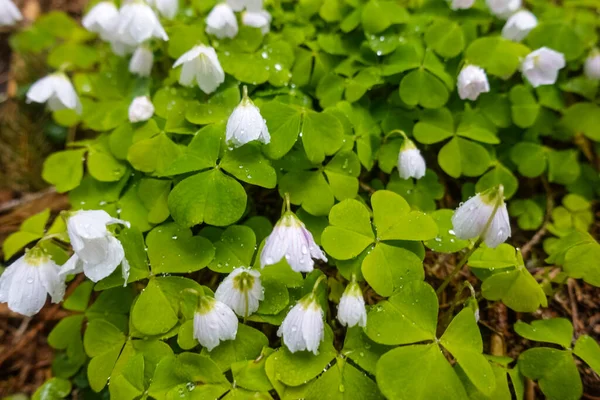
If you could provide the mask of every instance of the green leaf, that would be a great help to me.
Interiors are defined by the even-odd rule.
[[[529,199],[518,199],[510,202],[509,207],[509,214],[514,217],[517,217],[517,222],[520,229],[527,230],[537,230],[542,224],[544,220],[544,211],[536,201]]]
[[[477,182],[475,188],[476,192],[480,193],[497,185],[502,184],[504,188],[504,194],[506,199],[510,199],[516,192],[518,187],[518,180],[509,169],[499,163],[495,167],[483,175]]]
[[[131,322],[134,327],[142,333],[148,335],[158,335],[166,333],[178,323],[179,300],[182,290],[189,288],[198,289],[199,285],[194,282],[184,278],[174,277],[158,277],[150,280],[147,286],[137,299],[132,309],[131,316]]]
[[[571,149],[569,150],[553,150],[548,153],[548,178],[550,182],[554,182],[565,185],[572,183],[579,177],[580,171],[580,166],[577,160],[578,158],[578,154],[577,150]]]
[[[471,42],[465,53],[465,57],[472,63],[481,67],[489,74],[497,76],[501,78],[508,78],[519,68],[521,61],[531,50],[522,44],[510,41],[499,36],[491,36],[479,38]]]
[[[405,249],[388,245],[384,243],[378,243],[367,255],[362,264],[362,273],[365,279],[373,289],[380,295],[385,297],[389,296],[398,291],[403,290],[404,285],[413,280],[424,280],[424,271],[422,263],[418,256],[411,252]]]
[[[344,355],[351,359],[360,367],[371,374],[375,376],[377,362],[381,356],[392,348],[374,342],[367,337],[363,329],[357,326],[348,329],[346,335],[342,352]]]
[[[519,172],[526,177],[532,178],[540,175],[546,170],[546,155],[547,153],[544,147],[536,143],[520,142],[511,149],[510,157],[513,162],[517,164]]]
[[[483,344],[478,326],[472,308],[466,307],[457,315],[454,318],[440,339],[440,342],[454,357],[471,382],[476,386],[478,390],[487,395],[491,394],[495,388],[495,377],[491,366],[482,354],[483,348]]]
[[[43,211],[27,218],[20,226],[18,231],[13,233],[4,240],[2,247],[5,261],[9,259],[28,244],[40,238],[44,235],[46,225],[50,216],[50,209],[48,208]]]
[[[307,390],[305,395],[305,399],[309,400],[330,399],[334,400],[357,399],[371,400],[384,399],[379,391],[377,384],[366,375],[347,362],[339,356],[336,364],[330,368],[310,385]]]
[[[467,397],[464,389],[457,375],[447,361],[438,345],[434,343],[423,345],[415,345],[399,347],[384,354],[377,364],[377,379],[379,387],[386,398],[393,400],[400,400],[451,399],[463,399]],[[431,380],[431,371],[435,371],[435,382]]]
[[[232,374],[237,386],[242,387],[249,390],[253,390],[263,392],[273,390],[273,386],[270,382],[266,373],[265,368],[266,361],[269,355],[272,354],[273,350],[265,347],[258,359],[253,360],[236,362],[231,365]]]
[[[586,282],[597,287],[600,287],[600,244],[595,242],[593,243],[584,244],[572,247],[566,252],[563,266],[563,270],[571,277],[576,278],[581,278]]]
[[[246,209],[246,193],[242,186],[234,179],[216,169],[197,174],[185,179],[175,186],[169,196],[168,203],[173,219],[182,226],[189,227],[204,222],[211,225],[224,226],[231,224],[240,219]]]
[[[369,244],[373,243],[375,237],[371,225],[369,209],[357,200],[347,199],[334,206],[331,210],[329,216],[329,220],[330,226],[323,231],[322,238],[322,244],[326,252],[336,259],[345,260],[355,257],[363,251]]]
[[[522,266],[515,268],[517,269],[497,273],[486,279],[482,285],[482,292],[484,297],[489,300],[500,300],[508,307],[518,312],[532,312],[538,309],[538,307],[547,305],[547,301],[545,293],[532,275]]]
[[[104,135],[97,139],[96,143],[89,147],[89,150],[87,156],[87,165],[89,173],[97,180],[103,182],[108,182],[119,181],[127,171],[127,167],[126,164],[116,159],[112,154],[109,148],[108,136]]]
[[[171,163],[165,172],[165,175],[173,175],[202,170],[208,168],[216,167],[222,142],[224,139],[224,128],[223,124],[214,124],[205,127],[198,131],[182,154]]]
[[[531,48],[536,49],[542,47],[548,47],[556,51],[563,53],[567,61],[571,61],[580,57],[584,51],[584,43],[572,26],[565,21],[556,20],[550,21],[541,21],[527,36],[527,42]]]
[[[426,108],[440,108],[448,101],[449,93],[445,85],[435,76],[429,72],[423,69],[416,69],[407,74],[402,80],[400,84],[400,97],[407,105],[412,106],[420,105]]]
[[[433,219],[428,215],[419,211],[410,211],[410,207],[406,201],[399,195],[393,192],[385,190],[381,190],[374,193],[371,199],[374,217],[373,222],[376,228],[378,240],[427,240],[435,237],[438,232],[437,226]]]
[[[470,177],[478,176],[484,173],[490,164],[491,160],[488,152],[484,147],[477,143],[459,137],[455,137],[443,146],[438,155],[438,162],[444,171],[453,178],[457,178],[463,175]]]
[[[140,140],[136,142],[130,147],[127,155],[127,159],[136,170],[148,173],[153,173],[158,176],[162,176],[166,174],[171,163],[180,155],[182,151],[181,147],[174,143],[165,133],[162,132],[152,138]]]
[[[556,344],[560,345],[566,349],[570,349],[573,335],[573,326],[569,320],[562,318],[551,318],[553,319],[540,320],[536,320],[529,324],[521,321],[517,321],[514,326],[515,332],[521,336],[530,340]]]
[[[509,95],[509,98],[512,104],[511,106],[512,118],[514,122],[518,127],[523,128],[531,127],[535,122],[538,116],[540,108],[535,97],[530,89],[524,85],[516,85],[511,88]]]
[[[151,265],[153,274],[164,273],[190,273],[202,269],[210,263],[215,254],[215,248],[209,240],[200,236],[193,236],[190,230],[179,226],[173,223],[169,223],[156,227],[148,233],[146,240],[147,250]]]
[[[573,135],[578,133],[582,133],[587,137],[593,141],[600,142],[600,107],[592,103],[580,102],[572,105],[566,109],[560,122],[560,125],[564,127]]]
[[[600,347],[596,341],[591,337],[587,335],[581,335],[577,340],[573,351],[575,355],[576,355],[583,360],[597,373],[600,371]]]
[[[334,197],[332,189],[321,171],[299,171],[297,172],[291,172],[283,176],[280,180],[279,187],[279,191],[282,196],[286,193],[289,193],[291,203],[295,205],[299,205],[311,215],[319,216],[328,214],[334,203]]]
[[[32,400],[56,400],[63,399],[68,396],[71,392],[71,383],[69,380],[55,377],[48,380],[36,390],[32,397]]]
[[[378,33],[386,29],[392,24],[403,23],[407,21],[409,16],[405,9],[395,2],[390,0],[370,0],[364,7],[362,13],[362,25],[365,31],[369,33]]]
[[[239,324],[237,334],[235,339],[221,342],[216,348],[209,352],[203,349],[201,354],[210,356],[216,363],[222,372],[228,371],[231,367],[232,363],[241,361],[252,360],[256,358],[260,355],[263,348],[268,345],[268,339],[262,332],[243,324]]]
[[[84,345],[86,353],[92,358],[88,366],[87,375],[90,386],[94,391],[98,392],[104,388],[111,374],[118,357],[125,342],[125,336],[117,327],[106,321],[99,319],[95,319],[88,323],[84,337]]]
[[[451,58],[456,56],[461,53],[465,45],[465,40],[463,32],[461,28],[457,23],[447,20],[441,19],[434,22],[427,30],[424,37],[426,44],[442,57]]]
[[[325,156],[334,154],[341,146],[343,142],[343,127],[337,118],[331,114],[324,112],[320,113],[309,111],[304,114],[302,125],[302,142],[309,160],[314,163],[320,163],[324,160]]]
[[[80,183],[83,176],[83,168],[82,161],[87,149],[78,149],[76,150],[70,150],[60,151],[52,154],[45,160],[42,173],[43,179],[56,187],[57,192],[62,193],[67,192],[77,187]]]
[[[274,365],[277,379],[287,385],[292,386],[298,386],[307,382],[320,374],[323,370],[335,357],[337,353],[332,343],[332,330],[326,325],[324,340],[320,343],[319,352],[317,355],[307,351],[300,351],[292,353],[284,346],[270,356]]]
[[[495,248],[479,247],[469,258],[468,263],[471,268],[482,268],[491,270],[511,267],[516,266],[518,262],[515,248],[509,244],[503,243]]]
[[[228,227],[221,235],[220,240],[214,243],[215,250],[214,257],[210,263],[209,268],[214,271],[222,273],[230,272],[239,267],[246,267],[250,266],[255,251],[256,241],[256,237],[252,229],[245,226],[234,225]]]
[[[206,102],[191,102],[185,105],[186,111],[185,115],[187,120],[193,124],[202,125],[222,122],[226,121],[233,110],[240,103],[240,88],[236,85],[232,85],[217,89],[219,90],[212,94]]]
[[[260,145],[256,143],[250,143],[230,151],[226,152],[220,163],[221,167],[239,180],[252,184],[271,189],[276,186],[277,176],[275,171],[268,159],[263,156],[261,152]]]
[[[90,299],[91,293],[93,289],[93,282],[85,281],[76,287],[72,294],[68,296],[65,300],[63,304],[63,308],[72,311],[77,311],[82,312],[86,310]]]
[[[547,348],[533,348],[525,351],[519,357],[518,363],[519,369],[523,375],[533,380],[537,380],[541,390],[550,400],[575,400],[580,398],[583,392],[581,380],[576,366],[570,352]]]
[[[357,177],[359,176],[361,170],[360,161],[357,155],[351,151],[339,151],[323,169],[335,198],[341,201],[350,198],[356,197],[359,185]]]
[[[443,185],[441,184],[437,175],[433,170],[427,169],[425,176],[418,180],[400,178],[399,175],[393,174],[386,188],[400,195],[410,204],[413,209],[429,212],[436,210],[436,204],[435,200],[439,200],[444,196],[445,190]]]
[[[260,303],[257,313],[263,315],[275,315],[280,313],[287,307],[290,302],[290,296],[286,286],[283,282],[270,278],[264,278],[264,272],[262,275],[262,281],[265,297]]]
[[[155,224],[161,223],[169,217],[168,202],[167,204],[168,195],[171,189],[171,182],[157,179],[145,178],[140,181],[138,188],[138,195],[148,212],[148,222]]]
[[[279,159],[289,152],[296,141],[300,131],[302,114],[299,109],[277,102],[268,102],[261,106],[261,114],[266,121],[271,137],[271,142],[265,146],[265,152],[271,159]]]
[[[390,345],[405,344],[435,339],[437,322],[438,304],[437,297],[431,286],[421,281],[413,281],[405,284],[402,290],[371,308],[368,313],[366,333],[369,338],[378,343]]]
[[[432,239],[424,242],[425,245],[431,249],[437,252],[454,253],[468,246],[470,241],[466,240],[462,240],[456,237],[453,230],[453,225],[451,219],[454,213],[454,210],[443,209],[433,211],[430,215],[438,226],[438,235]]]

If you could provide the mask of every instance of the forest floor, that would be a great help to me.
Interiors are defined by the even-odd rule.
[[[19,82],[27,82],[33,79],[23,67],[23,61],[11,53],[8,41],[11,30],[0,30],[0,244],[27,218],[47,208],[55,215],[68,207],[67,195],[58,194],[41,180],[41,168],[46,155],[61,148],[60,143],[53,143],[43,131],[48,115],[33,114],[23,102],[15,98]],[[30,395],[51,375],[53,351],[47,342],[47,336],[55,324],[68,313],[59,306],[48,303],[40,313],[30,318],[10,312],[5,304],[0,304],[0,398],[19,393]],[[600,290],[580,281],[570,280],[550,297],[548,307],[536,311],[534,318],[564,317],[572,321],[575,328],[575,337],[586,333],[600,342]],[[521,352],[534,344],[516,335],[510,327],[523,316],[508,309],[500,303],[494,304],[483,299],[480,303],[481,317],[480,324],[484,334],[486,353],[515,357]],[[16,4],[23,10],[26,26],[41,13],[59,9],[79,18],[86,0],[15,0]],[[453,269],[457,261],[454,255],[429,252],[425,261],[427,279],[436,288]],[[527,248],[533,261],[527,266],[534,275],[548,274],[552,276],[558,272],[543,268],[543,252],[541,248],[542,231],[536,241],[531,241],[532,235],[516,232],[512,239]],[[600,378],[583,363],[577,360],[584,385],[584,399],[600,399]],[[448,311],[456,296],[456,288],[450,285],[441,298],[440,312]],[[544,398],[532,382],[527,385],[526,400]],[[469,280],[477,289],[481,283],[465,268],[461,280]],[[600,226],[597,214],[593,230],[598,238]],[[373,302],[378,301],[375,295],[367,299]],[[37,77],[45,71],[37,71]]]

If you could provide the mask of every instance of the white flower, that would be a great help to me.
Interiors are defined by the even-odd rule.
[[[122,263],[122,274],[126,283],[129,271],[129,265],[125,259],[124,250],[119,240],[114,237],[112,233],[108,231],[107,224],[122,224],[129,227],[128,222],[113,218],[106,212],[102,210],[93,210],[85,211],[81,210],[74,213],[67,221],[68,234],[75,254],[61,267],[61,274],[77,273],[83,271],[88,278],[96,282],[108,276]]]
[[[260,11],[263,7],[263,0],[227,0],[226,3],[235,11],[241,11],[245,9],[252,11]]]
[[[459,96],[462,100],[467,99],[474,101],[478,98],[481,93],[487,93],[490,89],[486,73],[482,68],[474,65],[466,65],[461,71],[458,76],[457,85]]]
[[[224,3],[216,5],[207,16],[206,21],[206,33],[211,34],[220,39],[227,38],[232,38],[236,36],[238,32],[238,25],[236,17],[231,7]]]
[[[148,3],[156,8],[162,16],[168,19],[173,19],[177,13],[179,8],[179,0],[147,0]]]
[[[31,316],[39,312],[46,302],[46,295],[50,294],[53,304],[62,301],[65,291],[65,279],[59,275],[59,266],[39,248],[34,248],[10,265],[0,276],[0,303],[7,303],[10,310],[26,316]]]
[[[451,0],[451,3],[450,8],[453,10],[464,9],[468,9],[472,7],[475,1],[476,0]]]
[[[283,338],[283,342],[291,353],[307,350],[313,352],[316,356],[320,343],[324,337],[324,327],[323,318],[324,314],[322,309],[316,300],[316,296],[312,292],[297,303],[289,312],[278,330],[277,335]]]
[[[264,299],[264,294],[259,272],[253,269],[240,267],[234,270],[224,279],[215,292],[215,298],[228,306],[238,315],[242,317],[246,317],[256,312],[259,307],[259,302]]]
[[[265,144],[270,143],[270,135],[264,118],[261,116],[259,108],[254,105],[247,94],[247,87],[243,86],[243,97],[240,103],[231,114],[228,120],[226,128],[226,141],[233,144],[235,147],[239,147],[251,141],[257,140]]]
[[[508,18],[514,13],[521,8],[522,0],[486,0],[487,5],[493,14],[500,18]]]
[[[194,315],[193,330],[193,335],[201,345],[205,347],[210,351],[219,345],[220,341],[233,340],[236,338],[238,326],[238,320],[235,314],[226,304],[207,296],[202,296],[199,301],[200,305]]]
[[[242,14],[242,21],[243,25],[261,29],[263,35],[267,34],[270,30],[270,25],[272,18],[269,12],[262,10],[257,11],[247,11]]]
[[[337,317],[341,324],[344,326],[352,327],[356,325],[362,327],[366,327],[367,317],[365,304],[362,292],[359,285],[353,280],[346,288],[340,300]]]
[[[144,77],[150,76],[153,64],[153,58],[154,60],[153,52],[145,46],[140,46],[134,52],[129,64],[129,71],[134,74]]]
[[[589,55],[585,61],[584,68],[584,72],[587,78],[593,80],[600,80],[600,52],[598,49],[594,49]]]
[[[133,45],[127,44],[121,41],[117,38],[112,38],[110,41],[111,49],[115,54],[122,57],[127,55],[133,53],[137,46]]]
[[[0,26],[11,26],[17,22],[22,20],[22,14],[16,6],[11,0],[0,0]]]
[[[148,96],[139,96],[134,99],[130,105],[128,112],[130,122],[134,123],[149,120],[154,114],[155,109],[153,105]]]
[[[277,263],[284,257],[293,270],[299,272],[309,272],[313,270],[314,266],[313,258],[320,259],[327,262],[325,254],[314,241],[312,234],[306,229],[304,224],[292,212],[287,211],[278,222],[267,239],[261,254],[261,267]]]
[[[521,64],[521,71],[534,88],[543,85],[551,85],[555,83],[558,77],[559,70],[566,66],[566,62],[563,54],[554,50],[550,49],[546,47],[542,47],[528,54]]]
[[[471,198],[459,207],[455,212],[452,218],[453,229],[457,238],[465,240],[477,237],[482,238],[486,245],[491,248],[494,248],[505,241],[511,234],[511,228],[506,205],[504,202],[503,185],[499,185],[483,192]]]
[[[502,30],[502,36],[507,39],[518,42],[522,41],[529,33],[533,29],[537,26],[538,21],[534,14],[526,10],[520,10],[510,17],[505,24]]]
[[[179,81],[183,85],[188,86],[192,86],[195,80],[201,90],[207,94],[214,92],[220,84],[224,82],[225,77],[224,72],[220,64],[214,48],[201,45],[194,47],[179,58],[172,67],[175,68],[183,64]]]
[[[134,0],[133,2],[127,3],[120,8],[119,15],[119,21],[116,34],[120,42],[133,46],[139,45],[152,38],[157,38],[167,41],[168,37],[153,10],[147,4]]]
[[[89,31],[99,34],[102,39],[109,41],[114,37],[119,21],[119,11],[113,2],[103,1],[98,3],[86,14],[82,20],[82,25]]]
[[[400,177],[403,179],[413,178],[418,179],[422,178],[426,172],[426,166],[425,161],[420,152],[415,146],[413,142],[406,137],[399,153],[397,165]]]
[[[43,78],[34,83],[27,92],[27,102],[47,103],[48,108],[52,111],[56,111],[64,109],[72,109],[79,113],[82,111],[79,98],[72,84],[66,75],[62,73],[54,73]]]

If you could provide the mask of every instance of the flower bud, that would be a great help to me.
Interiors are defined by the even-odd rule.
[[[81,104],[78,96],[72,84],[66,75],[62,73],[54,73],[43,78],[34,83],[27,92],[27,102],[46,103],[48,107],[51,111],[56,111],[64,109],[72,109],[80,114],[82,110]]]
[[[600,80],[600,52],[598,49],[594,49],[588,56],[585,62],[584,68],[584,72],[587,78],[593,80]]]
[[[533,29],[537,26],[538,21],[534,14],[526,10],[521,10],[512,15],[505,24],[502,30],[502,36],[507,39],[517,42],[522,41],[529,33]]]
[[[474,101],[478,98],[481,93],[487,93],[490,89],[486,73],[482,68],[474,65],[466,65],[461,71],[458,76],[457,85],[459,96],[462,100],[467,99]]]
[[[139,96],[134,99],[130,105],[128,113],[130,122],[134,123],[139,122],[146,121],[151,118],[154,114],[154,107],[150,99],[146,96]]]
[[[337,317],[341,324],[344,326],[352,327],[358,325],[361,327],[366,327],[367,317],[365,304],[362,292],[359,285],[353,280],[346,288],[340,300]]]
[[[415,146],[413,142],[410,139],[406,138],[400,150],[397,163],[399,174],[402,179],[407,179],[411,178],[420,179],[426,174],[426,166],[425,161],[420,152]]]
[[[299,301],[289,312],[278,330],[277,335],[283,338],[283,342],[291,353],[307,350],[317,354],[320,343],[324,338],[324,323],[323,321],[324,313],[321,307],[316,300],[316,298],[313,292]]]
[[[150,76],[153,64],[154,55],[152,51],[146,47],[140,46],[134,52],[129,64],[129,71],[142,77],[146,77]]]
[[[237,335],[238,323],[238,319],[232,310],[225,304],[211,297],[203,296],[199,300],[199,306],[194,315],[193,324],[193,335],[202,346],[206,347],[208,351],[212,351],[222,341],[235,339]]]
[[[552,85],[557,81],[559,70],[566,66],[566,62],[563,54],[554,50],[550,49],[546,47],[542,47],[528,54],[521,64],[521,69],[523,74],[533,87],[537,87],[543,85]]]
[[[476,0],[451,0],[450,8],[453,10],[466,9],[468,9],[472,7],[475,1]]]
[[[509,17],[514,13],[521,8],[522,2],[521,0],[486,0],[486,3],[492,13],[499,18],[505,19]]]
[[[183,86],[192,86],[195,81],[204,93],[209,94],[215,91],[220,84],[224,82],[225,76],[224,72],[220,64],[214,48],[200,45],[194,47],[179,58],[172,67],[174,68],[183,65],[179,81]]]
[[[227,38],[232,38],[236,36],[238,32],[238,25],[236,17],[230,6],[224,3],[216,5],[207,16],[206,21],[206,33],[211,34],[220,39]]]
[[[270,143],[270,135],[266,124],[258,108],[253,103],[248,96],[246,86],[243,87],[243,97],[240,103],[231,114],[228,120],[226,128],[226,141],[233,144],[235,147],[239,147],[251,141],[259,141],[265,144]]]
[[[247,317],[256,312],[259,307],[259,302],[264,299],[264,293],[260,278],[260,273],[254,269],[240,267],[231,272],[218,287],[215,293],[215,298],[230,307],[238,316]]]
[[[9,26],[13,25],[17,22],[22,20],[22,15],[20,11],[16,5],[10,0],[0,0],[0,26]]]

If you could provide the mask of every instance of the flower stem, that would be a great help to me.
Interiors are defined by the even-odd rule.
[[[284,195],[284,201],[282,207],[282,214],[283,214],[287,212],[291,212],[291,205],[289,193],[286,192]]]
[[[324,275],[319,276],[319,277],[315,282],[312,292],[314,295],[320,283],[325,279],[326,279],[326,275],[322,274]]]
[[[246,85],[244,85],[242,89],[243,93],[243,98],[248,98],[248,90]]]
[[[472,248],[465,254],[459,262],[454,269],[451,274],[449,274],[440,286],[436,291],[436,294],[441,294],[453,278],[461,271],[463,266],[465,265],[469,258],[473,253],[480,245],[483,241],[481,236],[476,242]]]

